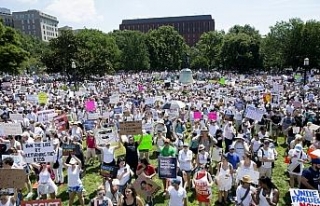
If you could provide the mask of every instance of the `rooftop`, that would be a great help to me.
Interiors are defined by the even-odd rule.
[[[135,19],[130,19],[132,20],[127,19],[122,21],[122,24],[137,24],[156,23],[164,23],[182,21],[199,21],[208,20],[212,20],[212,16],[210,15],[196,15],[194,16],[188,16],[170,17],[153,18]]]

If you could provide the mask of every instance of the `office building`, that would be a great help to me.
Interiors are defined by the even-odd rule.
[[[140,31],[144,33],[148,32],[149,30],[156,29],[162,26],[172,26],[184,37],[187,44],[193,46],[198,42],[201,35],[206,32],[214,31],[215,27],[215,22],[211,15],[198,15],[196,16],[185,16],[175,17],[157,18],[139,19],[127,20],[123,20],[119,27],[120,30],[135,30]]]
[[[10,27],[14,28],[12,27],[14,27],[14,22],[10,9],[4,8],[0,8],[0,20],[2,21],[3,25]]]
[[[27,10],[29,11],[13,12],[12,14],[14,21],[15,28],[25,34],[32,35],[39,38],[44,41],[48,41],[52,39],[53,38],[57,38],[58,36],[58,24],[59,22],[56,17],[49,15],[37,10]]]

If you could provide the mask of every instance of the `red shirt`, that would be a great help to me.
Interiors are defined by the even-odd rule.
[[[94,149],[96,147],[95,138],[91,136],[87,136],[86,140],[87,148]]]
[[[144,173],[148,176],[152,175],[152,174],[156,173],[155,168],[153,166],[149,165],[144,169]],[[137,167],[137,170],[139,170],[143,167],[142,166],[140,163]]]

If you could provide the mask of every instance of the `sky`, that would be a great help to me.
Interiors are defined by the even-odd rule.
[[[216,30],[224,30],[226,31],[235,25],[242,25],[249,24],[257,29],[263,36],[269,32],[269,27],[274,25],[278,21],[286,21],[291,18],[298,17],[305,21],[311,19],[320,20],[320,0],[0,0],[0,7],[4,7],[14,11],[23,11],[31,9],[36,9],[53,16],[57,17],[59,21],[59,27],[70,26],[75,29],[88,28],[98,29],[103,31],[108,32],[118,29],[123,19],[129,19],[159,17],[176,16],[203,15],[211,14],[215,20]]]

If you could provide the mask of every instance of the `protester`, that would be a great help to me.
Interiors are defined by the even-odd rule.
[[[130,184],[129,183],[126,187],[119,203],[119,206],[131,206],[129,205],[143,206],[143,202],[139,196],[137,195],[136,191],[132,185]]]

